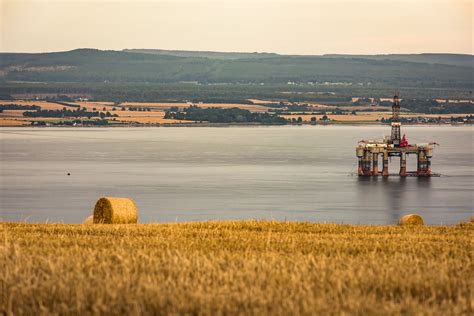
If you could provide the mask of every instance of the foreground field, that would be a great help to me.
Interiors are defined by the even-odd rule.
[[[2,309],[9,314],[212,314],[336,314],[377,315],[394,314],[410,314],[443,315],[472,313],[472,253],[473,226],[469,224],[447,227],[356,226],[341,225],[248,221],[244,222],[220,222],[142,225],[109,225],[3,224],[1,249]]]

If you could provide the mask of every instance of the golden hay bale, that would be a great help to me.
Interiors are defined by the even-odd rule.
[[[399,225],[404,225],[402,226],[409,225],[424,225],[424,222],[422,217],[416,214],[409,214],[400,218],[399,223]]]
[[[83,222],[83,224],[93,224],[93,215],[91,215],[87,217]]]
[[[471,215],[470,222],[474,222],[474,215]]]
[[[97,202],[94,209],[93,222],[97,224],[98,223],[111,224],[128,224],[137,223],[138,219],[138,212],[134,201],[128,198],[108,197],[101,197]]]

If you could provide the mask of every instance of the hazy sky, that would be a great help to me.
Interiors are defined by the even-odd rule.
[[[409,53],[432,52],[473,53],[473,0],[272,0],[159,0],[137,1],[127,0],[0,0],[0,52],[35,52],[60,51],[86,47],[103,49],[150,48],[193,50],[274,52],[292,54],[359,53],[364,54],[387,53]]]

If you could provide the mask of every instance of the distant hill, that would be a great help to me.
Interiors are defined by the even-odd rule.
[[[161,55],[166,55],[184,57],[197,57],[223,59],[238,59],[259,58],[285,56],[298,57],[316,57],[339,58],[359,58],[383,61],[383,60],[398,61],[413,62],[433,64],[440,64],[470,67],[474,67],[474,55],[458,54],[436,53],[408,54],[390,54],[368,55],[355,55],[333,54],[328,54],[320,56],[314,55],[283,55],[274,53],[242,52],[223,52],[201,51],[170,50],[154,49],[125,49],[124,52],[141,53]]]
[[[259,84],[263,83],[276,84],[318,82],[328,82],[355,85],[362,83],[367,84],[398,87],[407,87],[472,89],[473,83],[472,55],[427,54],[415,55],[385,55],[363,56],[341,55],[309,56],[295,56],[271,54],[168,51],[159,50],[107,51],[92,49],[78,49],[73,51],[35,54],[17,53],[0,53],[0,80],[7,81],[85,83],[97,82],[124,83],[174,83],[194,81],[205,84],[214,83],[239,84]]]
[[[204,58],[227,59],[237,59],[256,58],[275,57],[279,54],[271,53],[251,53],[229,52],[223,52],[201,51],[195,51],[173,50],[149,49],[125,49],[124,52],[138,53],[142,53],[160,55],[167,55],[183,57],[200,57]]]
[[[459,66],[470,67],[474,67],[474,55],[456,54],[428,53],[422,54],[398,54],[376,55],[340,55],[336,54],[324,55],[324,57],[341,58],[363,58],[375,60],[385,60],[400,61],[413,62],[433,64],[441,64]]]

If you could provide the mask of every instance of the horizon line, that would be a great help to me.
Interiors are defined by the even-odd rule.
[[[270,54],[284,56],[329,56],[333,55],[338,56],[367,56],[400,55],[459,55],[474,56],[474,53],[456,52],[419,52],[375,53],[371,54],[363,53],[343,53],[339,52],[335,53],[311,54],[291,54],[274,52],[260,51],[242,51],[208,50],[177,49],[149,48],[133,48],[111,49],[106,49],[87,47],[81,47],[65,50],[35,51],[0,51],[0,54],[38,54],[59,53],[63,53],[81,50],[113,51],[118,52],[126,52],[132,50],[166,51],[183,52],[210,53],[219,53],[230,54],[234,53],[239,54]]]

